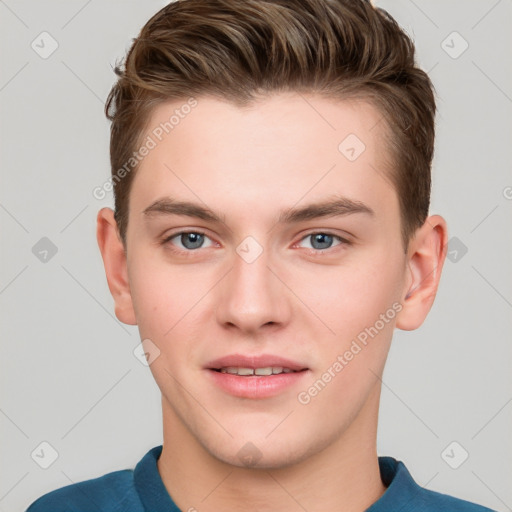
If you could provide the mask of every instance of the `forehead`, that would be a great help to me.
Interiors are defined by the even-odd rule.
[[[140,163],[132,187],[134,208],[140,209],[166,194],[185,199],[206,202],[211,209],[256,212],[263,214],[279,204],[290,206],[304,198],[313,201],[335,193],[354,199],[377,203],[387,200],[396,203],[395,192],[386,175],[388,163],[382,118],[378,110],[369,103],[355,100],[334,101],[315,95],[284,93],[262,98],[244,108],[210,97],[198,97],[192,102],[186,99],[162,104],[155,108],[149,121],[144,140],[151,141],[152,148]]]

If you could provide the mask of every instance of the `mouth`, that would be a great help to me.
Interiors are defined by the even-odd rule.
[[[230,366],[228,367],[223,367],[218,369],[212,368],[213,371],[246,377],[254,376],[261,377],[268,377],[266,376],[294,373],[298,372],[289,368],[276,366],[274,367],[248,368],[249,367],[236,367]],[[304,369],[298,371],[306,371]]]
[[[252,356],[232,355],[210,362],[205,368],[208,372],[209,377],[216,386],[224,392],[236,397],[258,399],[273,397],[298,386],[306,374],[310,373],[309,368],[297,362],[275,356],[266,355]]]

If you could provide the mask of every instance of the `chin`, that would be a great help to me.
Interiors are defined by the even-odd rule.
[[[329,443],[320,441],[317,436],[315,443],[311,445],[311,439],[316,436],[308,436],[301,438],[293,437],[289,434],[279,436],[274,434],[275,438],[271,440],[266,438],[260,434],[251,440],[247,435],[238,437],[223,445],[213,442],[205,447],[211,456],[222,462],[239,468],[256,469],[279,469],[297,464],[325,448]]]

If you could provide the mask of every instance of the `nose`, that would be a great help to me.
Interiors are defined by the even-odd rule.
[[[264,250],[253,262],[242,253],[234,252],[232,268],[222,281],[221,286],[218,291],[216,312],[218,322],[223,325],[232,329],[237,328],[245,334],[256,334],[263,329],[265,330],[281,328],[289,321],[291,308],[290,298],[286,292],[286,287],[276,275],[280,274],[273,267],[268,251]]]

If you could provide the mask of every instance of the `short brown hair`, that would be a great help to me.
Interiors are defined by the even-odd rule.
[[[433,87],[428,75],[415,65],[413,42],[390,15],[364,0],[180,0],[164,7],[146,23],[128,51],[124,65],[114,67],[118,78],[108,97],[104,110],[111,124],[110,156],[115,198],[115,216],[121,238],[125,243],[131,185],[135,170],[118,174],[140,144],[153,108],[160,103],[204,95],[211,95],[238,105],[248,104],[261,94],[284,91],[311,93],[339,99],[362,98],[374,103],[381,113],[391,136],[385,139],[390,151],[391,163],[388,173],[399,197],[402,236],[406,247],[415,230],[425,222],[429,209],[436,108]]]

